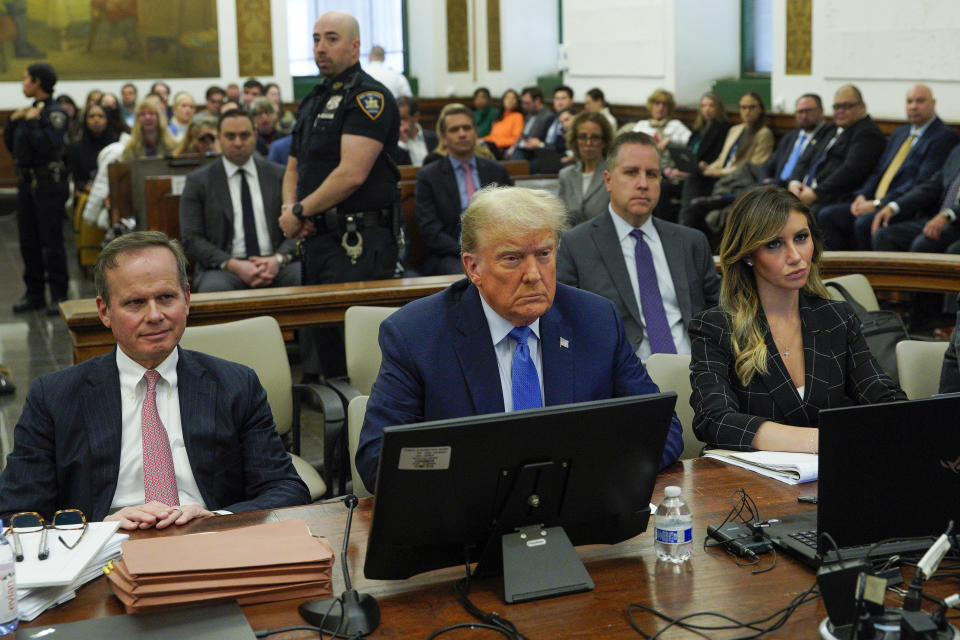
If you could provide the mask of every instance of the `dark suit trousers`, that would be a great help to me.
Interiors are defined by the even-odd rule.
[[[245,290],[249,288],[238,276],[226,270],[214,269],[204,271],[195,277],[194,291],[200,293],[204,292],[227,291]],[[281,267],[271,286],[276,287],[297,286],[301,284],[301,266],[299,262],[292,262]]]
[[[817,215],[819,226],[823,236],[825,250],[870,250],[872,246],[871,233],[871,226],[875,213],[853,216],[850,212],[851,201],[823,207]]]

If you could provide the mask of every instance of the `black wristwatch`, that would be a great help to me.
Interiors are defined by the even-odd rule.
[[[303,214],[303,208],[301,202],[298,202],[292,205],[292,210],[293,215],[299,220],[302,221],[306,220]]]

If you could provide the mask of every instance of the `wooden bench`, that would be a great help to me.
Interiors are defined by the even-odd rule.
[[[396,306],[436,293],[461,277],[456,275],[282,288],[199,294],[191,295],[190,325],[214,324],[262,315],[275,316],[288,339],[294,329],[312,324],[333,325],[342,323],[346,308],[357,305]],[[876,289],[882,291],[909,291],[954,293],[960,290],[960,257],[942,254],[887,253],[883,252],[826,252],[822,264],[823,276],[830,277],[852,273],[863,273]],[[94,299],[64,301],[59,307],[71,336],[75,364],[108,351],[114,346],[113,335],[100,323]]]

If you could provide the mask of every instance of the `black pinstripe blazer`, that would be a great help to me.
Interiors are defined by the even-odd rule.
[[[691,403],[695,410],[693,428],[697,436],[710,446],[734,449],[749,449],[759,425],[768,420],[795,426],[817,427],[819,410],[852,404],[866,404],[906,399],[905,395],[883,371],[870,352],[862,335],[860,321],[848,303],[810,297],[800,294],[800,308],[805,364],[805,396],[801,400],[768,330],[765,335],[768,352],[768,375],[755,374],[749,385],[743,386],[735,373],[729,314],[717,307],[704,311],[692,320],[689,329],[692,346],[691,371],[692,396]],[[761,308],[761,323],[767,324]]]

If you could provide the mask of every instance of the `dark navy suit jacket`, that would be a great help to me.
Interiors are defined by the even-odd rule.
[[[14,433],[14,447],[0,481],[0,518],[19,511],[38,511],[47,519],[60,508],[80,508],[90,521],[100,521],[108,514],[118,482],[121,442],[121,394],[115,351],[34,380]],[[264,390],[254,372],[244,366],[181,348],[176,372],[183,433],[191,468],[207,509],[240,512],[310,503],[309,492],[295,471],[277,433]]]
[[[440,257],[460,255],[461,205],[459,189],[454,169],[446,155],[420,169],[417,174],[415,193],[415,212],[420,236],[423,243],[423,255],[420,271],[427,275],[433,274]],[[495,183],[502,187],[514,184],[506,168],[497,162],[477,157],[477,168],[480,180],[478,189]]]
[[[960,140],[954,131],[935,116],[922,136],[916,141],[897,172],[894,176],[886,193],[882,199],[882,207],[904,195],[918,183],[925,180],[941,169],[950,151]],[[899,127],[892,133],[884,151],[872,174],[856,193],[870,200],[873,200],[877,188],[885,171],[899,149],[910,133],[911,125],[907,124]]]
[[[356,466],[368,490],[375,490],[382,433],[384,427],[505,411],[495,352],[477,288],[465,278],[439,293],[410,303],[389,317],[381,325],[379,340],[383,360],[369,399],[356,456]],[[652,393],[660,391],[634,354],[613,304],[600,296],[558,284],[552,307],[540,319],[540,330],[545,406]],[[681,427],[675,415],[666,440],[662,461],[663,467],[677,459],[683,448]]]

